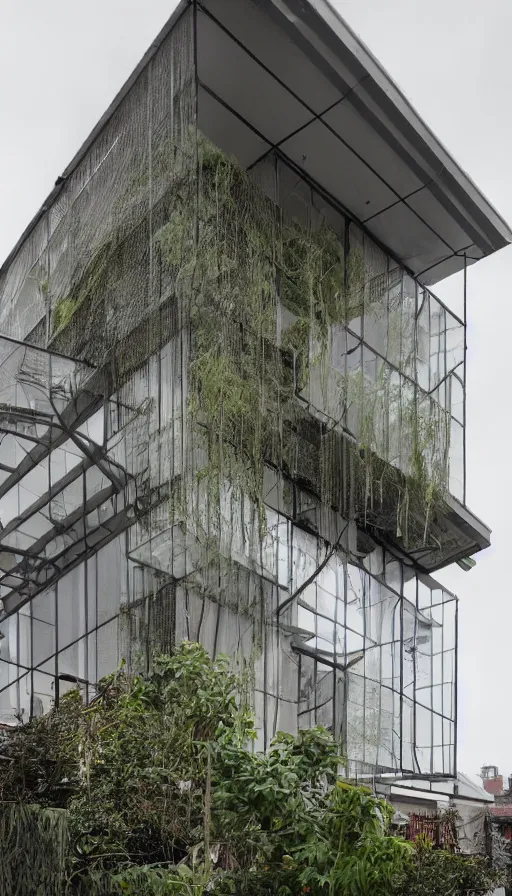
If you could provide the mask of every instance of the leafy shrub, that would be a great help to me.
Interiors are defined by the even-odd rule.
[[[415,850],[411,860],[407,866],[406,872],[398,887],[397,896],[452,896],[476,896],[476,894],[487,894],[506,883],[506,876],[503,870],[492,868],[486,858],[479,856],[468,857],[433,848],[428,840],[420,838],[415,844]]]
[[[338,777],[342,758],[330,733],[320,728],[278,735],[265,755],[254,751],[255,721],[244,699],[245,681],[231,673],[227,657],[212,661],[201,646],[184,642],[174,655],[157,658],[151,676],[130,676],[122,669],[101,683],[99,697],[85,708],[77,692],[69,693],[50,714],[13,731],[2,749],[6,761],[0,763],[0,798],[21,803],[2,815],[5,849],[0,866],[0,895],[32,896],[41,864],[41,842],[47,843],[53,829],[59,838],[52,861],[44,876],[44,892],[58,896],[118,896],[165,896],[202,896],[206,891],[218,896],[299,896],[429,896],[483,893],[497,878],[485,861],[433,851],[421,841],[416,847],[389,833],[392,808],[365,788],[351,786]]]

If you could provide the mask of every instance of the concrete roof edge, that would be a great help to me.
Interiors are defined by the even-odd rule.
[[[467,208],[468,213],[482,224],[494,251],[504,247],[512,242],[512,229],[465,171],[461,167],[415,110],[407,98],[369,49],[350,27],[328,0],[306,0],[306,4],[297,4],[292,0],[290,4],[294,8],[293,19],[307,19],[307,28],[311,27],[312,21],[307,11],[308,6],[331,32],[366,72],[369,78],[394,106],[402,119],[416,133],[418,150],[421,151],[421,146],[430,153],[435,155],[444,169],[447,184],[455,198]],[[283,9],[283,5],[287,5],[291,0],[270,0],[273,4]]]

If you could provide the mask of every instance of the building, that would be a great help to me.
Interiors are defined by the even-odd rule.
[[[501,799],[505,793],[503,775],[500,774],[497,766],[483,766],[480,775],[482,779],[484,789],[487,793],[491,794],[497,799]],[[512,779],[509,777],[509,791]]]
[[[512,840],[512,775],[508,779],[508,785],[505,789],[503,777],[496,766],[483,766],[481,770],[481,775],[484,788],[486,792],[493,795],[495,804],[490,809],[495,828],[500,835],[508,841]]]
[[[510,842],[512,838],[512,777],[508,777],[508,785],[505,789],[503,777],[496,766],[482,766],[481,775],[483,786],[486,792],[493,796],[494,804],[489,807],[491,825],[487,838],[488,848],[494,863],[510,868],[512,861],[512,856],[510,848]],[[508,896],[510,888],[504,890]]]
[[[436,781],[428,782],[402,779],[390,785],[377,784],[378,790],[395,808],[401,817],[402,824],[408,827],[408,834],[413,836],[419,833],[427,833],[431,840],[449,848],[451,843],[463,854],[481,854],[488,851],[489,820],[494,809],[494,796],[462,773],[458,772],[454,780]]]
[[[170,650],[181,639],[199,640],[213,653],[226,652],[246,670],[264,748],[277,730],[323,724],[341,739],[352,775],[446,779],[456,774],[457,600],[432,578],[437,569],[467,559],[489,544],[490,531],[466,506],[465,443],[466,324],[436,298],[431,286],[511,242],[510,229],[424,124],[377,62],[325,0],[184,0],[68,168],[0,270],[0,564],[1,568],[0,721],[11,724],[44,711],[77,681],[87,697],[123,657],[130,668],[147,667],[154,652]]]

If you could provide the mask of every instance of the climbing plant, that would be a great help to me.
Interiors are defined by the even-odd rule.
[[[141,316],[172,293],[181,327],[190,330],[188,393],[189,424],[197,447],[192,463],[209,496],[211,529],[219,528],[221,483],[226,482],[252,500],[261,537],[265,531],[264,470],[268,462],[293,478],[302,462],[314,472],[308,485],[324,502],[403,539],[408,549],[423,545],[447,494],[450,415],[436,402],[414,387],[415,310],[397,286],[396,275],[369,275],[362,249],[355,246],[347,257],[339,236],[321,218],[315,223],[290,217],[259,189],[245,170],[193,128],[179,148],[167,139],[153,148],[155,184],[164,184],[152,213],[152,234],[148,234],[143,198],[148,187],[146,165],[133,160],[133,173],[120,200],[118,222],[66,295],[52,302],[54,340],[77,330],[66,352],[84,342],[102,344],[97,353],[104,361],[106,347],[115,345],[115,332],[129,333]],[[143,241],[149,239],[155,287],[158,280],[160,294],[109,306],[116,281],[124,282],[136,245],[140,253]],[[412,380],[404,381],[385,360],[371,372],[361,340],[361,322],[366,318],[377,325],[385,319],[390,354],[399,357]],[[344,483],[329,463],[335,440],[346,458]],[[314,425],[318,433],[316,448],[304,433]],[[351,345],[338,336],[352,330]],[[127,222],[133,218],[132,236]],[[140,263],[147,264],[145,250]]]
[[[283,450],[285,428],[295,431],[295,454],[307,448],[299,420],[299,407],[308,407],[318,426],[328,412],[331,417],[330,429],[348,433],[349,464],[354,476],[355,513],[361,521],[371,515],[382,528],[391,528],[410,546],[425,543],[431,521],[446,496],[448,475],[449,415],[430,399],[423,399],[415,387],[406,388],[384,361],[376,377],[369,377],[361,350],[336,373],[344,358],[332,355],[332,335],[369,312],[376,321],[384,311],[389,314],[394,342],[414,342],[410,319],[401,306],[400,292],[390,299],[383,276],[369,281],[361,249],[353,249],[346,263],[340,238],[324,223],[315,228],[286,216],[258,190],[238,164],[205,140],[200,140],[200,175],[198,210],[187,211],[198,216],[197,242],[189,240],[187,262],[175,273],[178,280],[185,270],[192,273],[191,328],[193,335],[190,406],[193,416],[201,421],[208,445],[208,473],[217,485],[223,477],[235,478],[261,509],[264,464],[270,458],[292,475]],[[322,456],[328,446],[322,434],[316,466],[327,472],[322,483],[312,483],[324,501],[336,504],[332,476]],[[173,239],[167,241],[168,263],[176,266],[176,229],[171,221]],[[185,205],[179,206],[179,229],[190,235],[193,226],[184,226]],[[334,383],[339,391],[333,407]],[[351,418],[356,424],[350,433]]]

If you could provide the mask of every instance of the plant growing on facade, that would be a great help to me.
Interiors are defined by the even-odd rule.
[[[154,148],[156,178],[167,162],[173,174],[153,213],[153,267],[159,267],[160,289],[173,295],[181,321],[191,332],[188,397],[193,438],[205,456],[197,472],[210,492],[212,526],[219,507],[220,482],[227,480],[254,503],[262,537],[265,530],[263,479],[265,464],[275,465],[293,478],[297,451],[313,451],[301,436],[304,412],[320,431],[320,446],[309,462],[312,469],[328,469],[325,460],[333,439],[344,441],[357,519],[400,536],[408,548],[425,544],[431,523],[446,497],[448,474],[449,416],[430,399],[422,399],[415,387],[409,394],[397,382],[384,361],[376,378],[369,379],[362,358],[354,369],[352,350],[345,352],[345,370],[338,372],[333,390],[332,335],[369,315],[375,321],[388,314],[388,340],[402,359],[406,344],[414,345],[413,311],[385,274],[369,280],[361,248],[354,248],[346,260],[340,238],[325,223],[315,227],[289,217],[259,190],[239,165],[193,129],[179,153],[168,140]],[[119,213],[119,223],[67,295],[54,302],[53,327],[57,340],[73,330],[73,347],[84,331],[101,336],[102,352],[118,326],[117,318],[108,319],[102,302],[118,271],[123,271],[131,237],[124,207],[137,203],[136,228],[144,227],[140,179],[136,175]],[[327,503],[340,506],[336,483],[325,477],[308,485]],[[119,314],[141,314],[141,301]],[[351,406],[357,407],[357,425],[351,433]],[[321,431],[328,406],[334,416]]]

